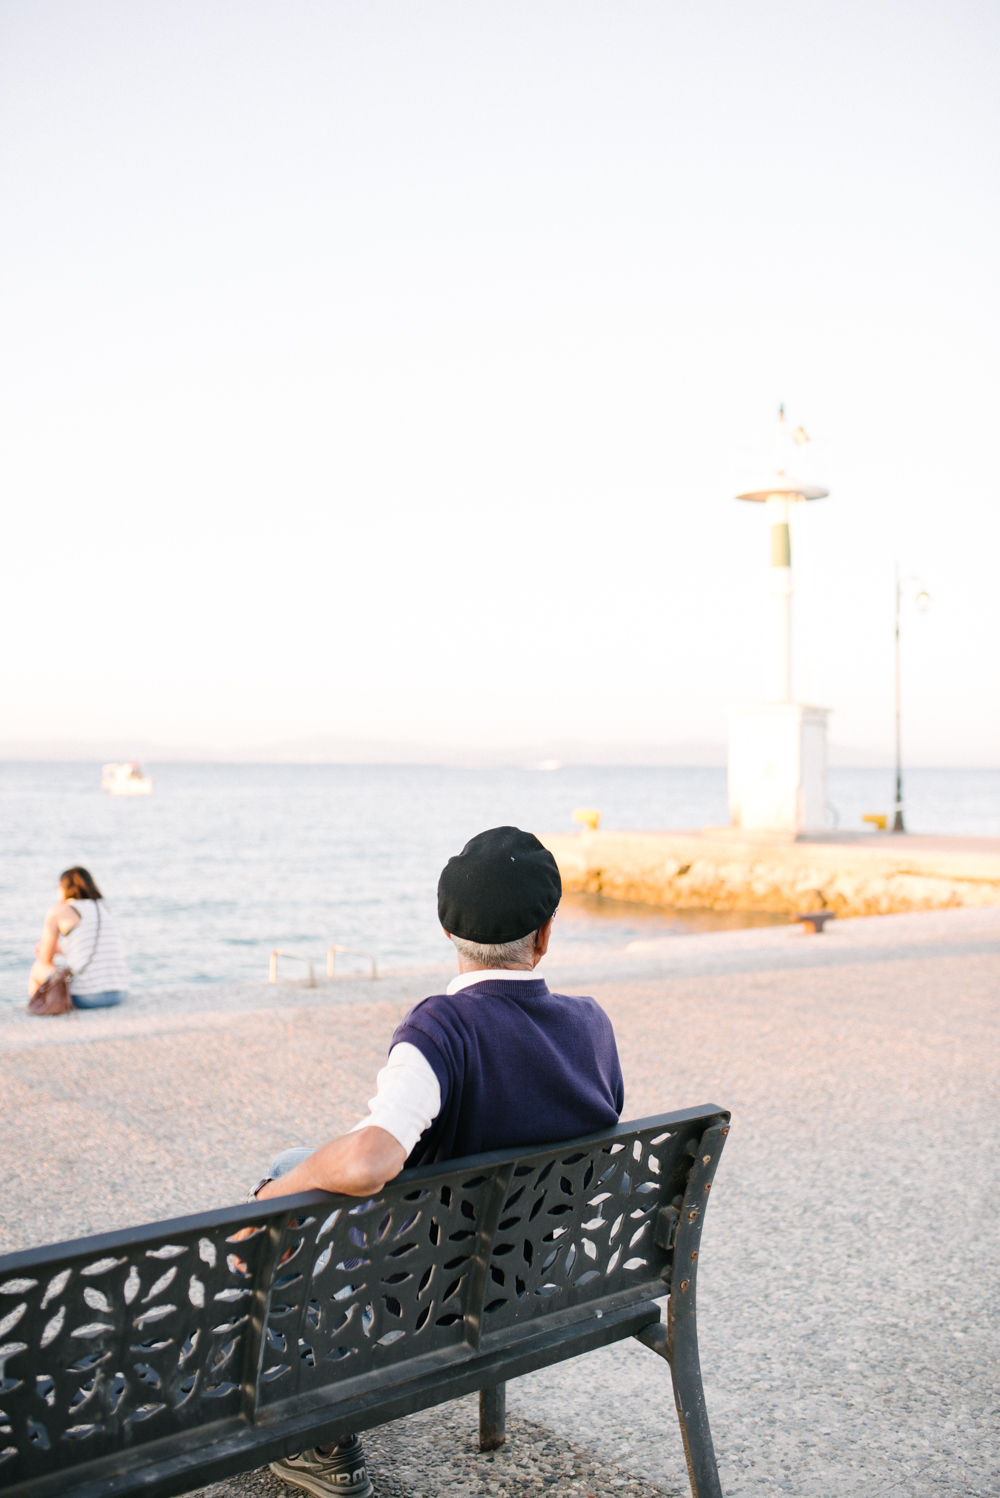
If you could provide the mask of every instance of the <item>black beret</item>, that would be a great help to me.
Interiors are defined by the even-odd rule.
[[[515,941],[542,926],[554,913],[562,895],[561,878],[554,858],[535,836],[507,825],[485,831],[470,840],[460,854],[450,859],[441,874],[438,887],[438,914],[444,930],[463,940],[492,945]]]

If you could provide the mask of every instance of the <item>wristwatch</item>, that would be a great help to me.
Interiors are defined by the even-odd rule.
[[[257,1200],[257,1193],[267,1184],[275,1178],[269,1176],[265,1176],[251,1189],[246,1198],[247,1202],[252,1202]]]

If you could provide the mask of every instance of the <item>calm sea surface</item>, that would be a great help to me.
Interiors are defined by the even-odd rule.
[[[727,822],[725,770],[710,768],[568,768],[553,772],[511,769],[465,770],[427,767],[295,766],[165,764],[147,767],[156,779],[152,797],[112,798],[100,790],[100,766],[89,764],[0,764],[0,1000],[23,1002],[27,969],[61,870],[79,862],[90,869],[122,926],[137,989],[267,977],[269,952],[276,946],[312,956],[322,972],[326,947],[334,942],[376,953],[387,968],[449,962],[452,951],[436,923],[436,881],[441,868],[472,834],[506,822],[537,831],[571,830],[574,807],[600,808],[603,828],[690,828]],[[912,770],[908,777],[908,825],[912,831],[1000,835],[1000,771]],[[582,897],[565,900],[556,924],[552,955],[623,944],[638,937],[709,929],[767,919],[693,913],[677,914]],[[841,828],[859,828],[861,813],[890,809],[892,774],[879,770],[834,770],[829,791]]]

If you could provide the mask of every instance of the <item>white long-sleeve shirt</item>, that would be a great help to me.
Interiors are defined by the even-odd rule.
[[[373,1126],[382,1128],[396,1139],[409,1156],[420,1137],[441,1111],[440,1085],[431,1065],[421,1051],[409,1042],[401,1042],[392,1047],[386,1064],[377,1075],[377,1093],[368,1103],[369,1116],[359,1121],[350,1132]],[[475,984],[502,976],[503,981],[539,981],[543,976],[539,970],[507,969],[488,969],[460,974],[449,983],[446,992],[451,995]]]

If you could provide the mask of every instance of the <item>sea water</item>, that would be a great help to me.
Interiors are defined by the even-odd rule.
[[[421,967],[455,961],[436,921],[436,883],[442,865],[473,833],[506,823],[541,832],[572,830],[575,807],[600,809],[603,829],[696,828],[728,821],[723,768],[564,768],[557,771],[380,766],[177,764],[150,766],[155,788],[149,798],[113,798],[100,790],[100,765],[76,763],[0,763],[0,1000],[23,1003],[27,970],[62,869],[77,863],[90,869],[121,925],[136,990],[219,981],[266,979],[274,947],[311,957],[321,973],[330,943],[374,953],[383,968]],[[561,907],[552,944],[553,956],[575,956],[650,936],[749,924],[775,917],[671,911],[572,896]],[[1000,835],[1000,771],[913,770],[907,778],[907,826],[913,831]],[[860,828],[862,813],[890,809],[893,777],[885,770],[832,770],[830,776],[831,811],[842,828]],[[339,970],[363,971],[364,962],[342,956]],[[300,963],[284,961],[283,974],[305,973]]]

